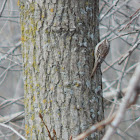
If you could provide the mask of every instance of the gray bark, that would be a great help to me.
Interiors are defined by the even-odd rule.
[[[20,1],[21,17],[22,45],[23,59],[24,79],[25,101],[25,127],[27,139],[49,140],[48,133],[38,114],[41,113],[46,125],[53,136],[53,128],[56,132],[57,140],[68,140],[70,136],[74,137],[85,130],[98,121],[102,120],[104,115],[103,110],[103,106],[101,77],[101,73],[99,68],[93,80],[90,76],[93,66],[94,57],[92,51],[99,40],[98,17],[98,0],[47,0],[39,1],[35,0],[32,2],[22,0]],[[88,140],[95,139],[101,139],[103,132],[104,131],[95,133],[88,137]]]

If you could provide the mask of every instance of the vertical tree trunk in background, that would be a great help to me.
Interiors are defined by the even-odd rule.
[[[25,100],[25,130],[27,139],[49,140],[48,133],[39,116],[40,112],[52,135],[54,128],[58,140],[68,140],[70,136],[75,136],[82,132],[98,121],[103,120],[103,101],[101,93],[102,86],[101,85],[101,73],[99,69],[93,79],[90,77],[93,66],[93,60],[94,58],[92,52],[99,39],[98,14],[98,0],[44,0],[40,1],[34,0],[34,2],[22,0],[20,0],[21,18],[22,46],[24,78]],[[101,139],[103,132],[104,131],[95,133],[88,137],[88,140],[95,139]]]

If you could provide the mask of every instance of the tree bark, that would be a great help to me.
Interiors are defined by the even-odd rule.
[[[68,140],[70,136],[74,137],[88,128],[93,124],[103,119],[104,115],[103,110],[102,85],[101,78],[101,72],[99,68],[94,79],[90,78],[94,62],[94,58],[93,51],[95,46],[99,41],[99,26],[98,24],[99,4],[98,0],[44,0],[40,1],[34,0],[34,2],[22,0],[20,0],[21,19],[22,43],[22,49],[23,63],[24,79],[25,101],[25,124],[26,138],[36,140],[49,140],[48,132],[39,115],[39,113],[43,115],[43,119],[49,130],[52,137],[54,129],[56,132],[57,140]],[[101,139],[104,131],[93,134],[87,138],[88,140]]]

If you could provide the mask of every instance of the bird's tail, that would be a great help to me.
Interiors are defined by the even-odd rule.
[[[92,71],[91,76],[92,78],[94,76],[96,71],[98,67],[98,63],[96,63]]]

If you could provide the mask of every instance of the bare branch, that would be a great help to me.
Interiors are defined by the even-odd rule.
[[[138,46],[140,42],[140,38],[129,51],[121,57],[119,63],[118,61],[119,66],[127,57],[131,55],[131,54]]]
[[[139,64],[136,69],[135,72],[132,77],[128,86],[126,95],[125,96],[123,101],[120,106],[115,118],[114,119],[111,123],[111,125],[108,129],[104,137],[103,136],[103,140],[109,140],[109,139],[116,129],[120,123],[122,119],[127,108],[131,105],[135,103],[137,98],[140,93],[140,64]]]
[[[22,135],[13,128],[12,127],[2,123],[0,123],[0,126],[2,126],[11,130],[12,131],[21,138],[21,139],[26,140]]]
[[[21,42],[20,40],[15,46],[16,47],[11,48],[4,56],[0,58],[0,61],[4,60],[12,53],[19,47],[20,47],[21,43]]]
[[[139,121],[140,121],[140,117],[137,117],[139,118],[135,120],[124,132],[125,132],[135,124]]]
[[[5,0],[2,5],[0,12],[0,18],[4,10],[7,0]]]
[[[23,119],[24,117],[24,111],[20,111],[22,112],[18,112],[10,115],[4,116],[6,117],[1,117],[0,119],[0,123],[4,122],[5,123],[11,121],[20,120],[18,119]]]
[[[116,114],[114,113],[111,117],[104,120],[94,125],[87,130],[83,133],[74,138],[73,140],[83,140],[83,139],[97,130],[102,130],[104,127],[105,126],[108,124],[110,124],[113,120]]]
[[[128,22],[124,27],[119,30],[120,31],[125,30],[128,26],[129,28],[129,26],[135,19],[139,17],[140,14],[139,14],[136,16],[132,19],[130,19],[132,20]]]

